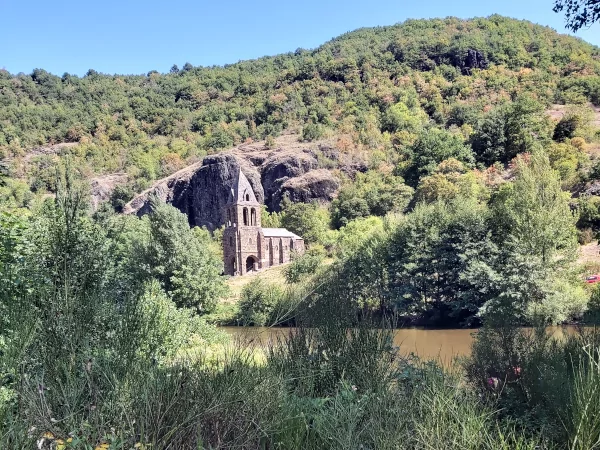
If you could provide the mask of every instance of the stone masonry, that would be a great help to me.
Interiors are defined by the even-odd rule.
[[[250,272],[290,262],[292,253],[303,254],[305,249],[304,242],[302,238],[283,228],[261,228],[261,211],[262,205],[258,201],[250,184],[243,172],[239,170],[230,192],[229,199],[222,212],[225,225],[223,236],[223,249],[225,273],[229,275],[243,275]]]

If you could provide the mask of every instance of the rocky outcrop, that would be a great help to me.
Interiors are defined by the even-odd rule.
[[[290,180],[303,175],[319,166],[317,160],[311,153],[297,152],[287,152],[282,154],[276,152],[261,165],[262,180],[265,196],[265,203],[270,210],[277,211],[280,209],[280,204],[283,194],[282,188],[284,184]],[[293,189],[289,188],[288,192]]]
[[[462,72],[466,75],[470,75],[472,69],[487,69],[489,63],[488,62],[482,53],[477,50],[472,49],[468,49],[466,57],[464,63],[461,68]]]
[[[150,212],[150,196],[155,196],[164,201],[171,204],[187,215],[191,226],[203,226],[213,230],[222,225],[222,210],[229,198],[231,186],[236,177],[240,168],[249,181],[259,202],[264,202],[264,195],[258,171],[246,161],[231,154],[221,154],[206,157],[203,161],[180,171],[163,180],[150,189],[139,195],[126,205],[124,213],[135,213],[140,216]]]
[[[161,180],[152,187],[135,196],[130,202],[124,206],[123,213],[128,214],[136,214],[139,216],[146,214],[150,211],[150,197],[153,196],[167,203],[172,204],[187,214],[187,198],[189,194],[188,188],[191,179],[195,173],[202,165],[202,163],[196,163],[181,170],[168,177]]]
[[[108,200],[117,185],[121,185],[126,183],[128,179],[127,173],[116,173],[96,177],[92,179],[90,184],[91,192],[91,205],[94,211],[97,210],[100,204]]]
[[[283,183],[281,187],[275,195],[273,199],[275,203],[279,204],[286,194],[292,202],[309,202],[314,200],[322,202],[330,202],[335,196],[340,186],[340,182],[329,170],[323,169],[316,169],[308,172],[299,177],[294,178],[290,178]]]
[[[307,202],[316,201],[322,203],[330,202],[335,196],[340,186],[339,180],[331,170],[335,168],[350,175],[367,168],[359,158],[340,153],[331,143],[308,143],[298,142],[295,136],[283,136],[278,139],[279,148],[270,149],[261,144],[245,144],[223,153],[205,157],[203,161],[190,166],[158,182],[150,189],[143,192],[126,205],[124,213],[143,215],[149,211],[149,198],[153,195],[174,206],[187,215],[191,225],[204,226],[212,231],[222,225],[221,210],[228,200],[229,189],[240,167],[248,179],[259,202],[263,203],[272,211],[279,211],[282,199],[287,195],[293,202]]]
[[[185,205],[172,204],[187,214],[191,225],[205,226],[212,231],[223,224],[222,211],[229,199],[232,184],[237,178],[240,168],[250,183],[258,201],[262,203],[264,199],[264,194],[260,179],[260,175],[256,169],[247,162],[231,154],[221,154],[205,158],[201,167],[192,177],[187,187],[187,201]]]
[[[600,181],[595,180],[587,185],[583,191],[583,195],[584,194],[592,196],[600,196]]]

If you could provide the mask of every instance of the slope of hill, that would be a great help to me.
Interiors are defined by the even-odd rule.
[[[146,75],[104,75],[91,70],[82,78],[67,74],[57,77],[39,68],[29,75],[0,72],[0,152],[5,160],[5,174],[13,183],[10,191],[1,193],[4,201],[27,203],[29,189],[35,192],[52,191],[57,155],[70,154],[85,177],[115,173],[128,173],[129,187],[136,192],[149,187],[154,180],[167,176],[209,154],[241,143],[273,138],[286,130],[297,131],[306,142],[324,137],[334,140],[340,152],[369,152],[373,164],[395,164],[411,159],[410,148],[424,128],[454,129],[473,145],[478,162],[487,165],[497,160],[504,162],[520,150],[515,147],[502,156],[481,147],[487,132],[482,124],[488,118],[495,121],[506,105],[523,98],[523,109],[526,116],[555,104],[600,105],[600,48],[542,26],[495,15],[488,18],[412,20],[393,26],[360,29],[343,35],[314,50],[306,50],[218,67],[184,67],[163,75],[153,70]],[[78,145],[55,147],[60,143],[74,143]],[[56,151],[38,151],[49,146]]]

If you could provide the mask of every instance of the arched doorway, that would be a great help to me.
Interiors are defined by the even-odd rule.
[[[253,256],[249,256],[246,260],[246,272],[250,272],[255,270],[255,263],[259,262],[258,261],[257,258]]]

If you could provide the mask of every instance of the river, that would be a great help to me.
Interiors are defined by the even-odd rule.
[[[466,356],[470,354],[470,349],[473,338],[472,334],[478,330],[468,329],[445,329],[437,330],[411,328],[395,330],[394,339],[394,345],[399,347],[402,354],[414,353],[424,359],[440,358],[441,361],[450,362],[455,356]],[[234,340],[240,340],[244,342],[259,342],[264,344],[274,340],[278,335],[289,332],[290,328],[244,327],[222,327],[222,329],[231,335]]]
[[[457,357],[470,355],[473,337],[477,329],[428,329],[408,328],[395,330],[394,345],[399,347],[402,354],[414,353],[423,359],[438,359],[444,363],[448,363]],[[244,327],[221,327],[235,339],[245,342],[257,342],[265,344],[282,334],[289,332],[290,328]],[[571,326],[566,327],[553,327],[548,330],[560,336],[565,330],[568,334],[576,329]]]

